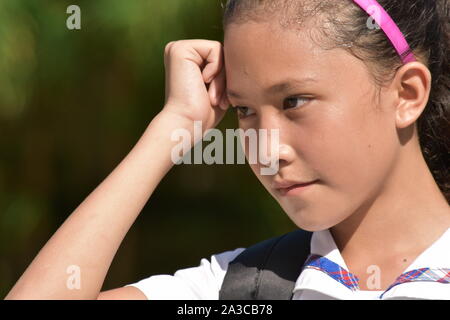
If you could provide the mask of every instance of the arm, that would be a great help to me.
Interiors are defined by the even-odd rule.
[[[97,297],[113,258],[124,237],[142,209],[148,199],[160,181],[172,165],[170,157],[171,148],[176,142],[170,142],[170,130],[181,126],[168,117],[161,114],[154,118],[140,140],[127,156],[116,168],[81,204],[68,218],[46,244],[7,296],[6,299],[29,298],[46,298],[91,299]],[[66,283],[70,275],[66,271],[71,264],[79,267],[81,278],[81,290],[71,290],[67,288]]]
[[[97,300],[147,300],[147,298],[143,292],[137,288],[130,286],[126,286],[128,287],[123,287],[109,290],[101,292],[97,298]]]
[[[215,42],[203,40],[184,41],[171,43],[166,47],[165,58],[168,83],[166,104],[162,111],[152,120],[135,146],[113,171],[75,210],[66,220],[40,251],[8,294],[5,299],[97,299],[104,280],[113,258],[123,239],[154,190],[165,175],[172,168],[171,149],[179,143],[170,139],[173,130],[183,128],[189,131],[193,137],[193,120],[204,120],[203,130],[216,126],[225,113],[226,106],[220,104],[224,89],[224,78],[220,77],[222,66],[221,47]],[[70,274],[66,273],[68,266],[76,266],[80,273],[80,289],[71,289],[67,284]],[[203,79],[214,78],[207,89]],[[205,61],[207,66],[202,71],[200,67]],[[191,80],[187,85],[185,79]]]

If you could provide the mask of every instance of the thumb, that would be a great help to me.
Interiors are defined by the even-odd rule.
[[[210,83],[221,71],[223,68],[223,51],[220,43],[210,48],[205,60],[206,65],[203,69],[202,74],[203,78],[206,83]]]

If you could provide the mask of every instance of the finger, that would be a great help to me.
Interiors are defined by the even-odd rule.
[[[209,46],[208,48],[203,47],[199,48],[200,47],[194,47],[198,53],[202,58],[205,64],[205,66],[202,71],[203,78],[206,83],[210,83],[220,72],[223,67],[223,53],[222,46],[220,42],[212,41],[208,42]]]
[[[222,95],[220,102],[220,105],[219,105],[221,109],[226,110],[229,108],[230,104],[230,103],[228,99],[227,94],[224,92]]]
[[[222,67],[222,64],[221,59],[218,61],[211,62],[206,64],[202,72],[203,79],[205,83],[210,83],[217,75],[220,71]]]
[[[222,68],[222,69],[215,79],[216,83],[217,93],[218,100],[218,104],[222,109],[226,110],[228,106],[228,101],[226,89],[226,79],[225,68]]]
[[[195,40],[181,40],[168,43],[165,49],[165,56],[175,57],[187,59],[192,61],[200,67],[205,66],[203,70],[205,77],[212,78],[221,70],[223,63],[223,59],[222,44],[218,41],[194,39]]]
[[[209,85],[208,92],[209,98],[210,96],[210,101],[212,106],[216,106],[219,105],[220,101],[220,96],[218,93],[218,83],[217,78],[214,78]]]

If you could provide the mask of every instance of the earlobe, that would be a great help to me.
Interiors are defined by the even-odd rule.
[[[399,101],[396,112],[396,124],[398,128],[404,128],[409,126],[415,122],[420,117],[426,106],[429,98],[431,86],[431,74],[428,68],[423,63],[417,62],[412,62],[405,65],[398,70],[395,78]]]

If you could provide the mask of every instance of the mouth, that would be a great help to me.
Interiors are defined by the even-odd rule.
[[[276,190],[280,195],[285,196],[290,196],[295,195],[301,193],[306,190],[311,188],[311,186],[315,184],[320,180],[315,180],[307,183],[293,184],[289,186],[278,188],[276,188]]]

